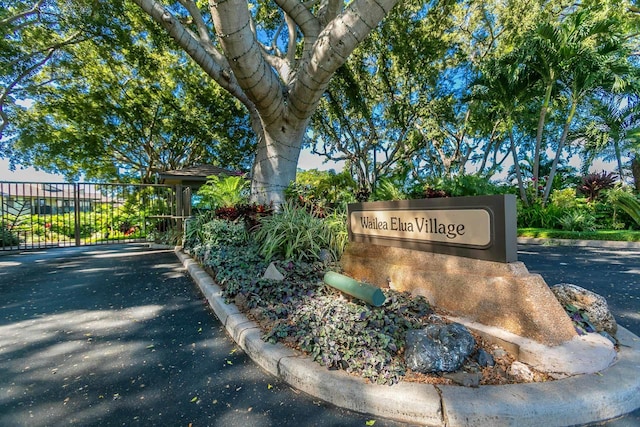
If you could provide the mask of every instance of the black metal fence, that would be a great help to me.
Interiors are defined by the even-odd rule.
[[[178,186],[92,183],[0,182],[0,250],[32,249],[61,246],[95,245],[148,240],[181,232],[183,218],[190,216],[190,189]]]

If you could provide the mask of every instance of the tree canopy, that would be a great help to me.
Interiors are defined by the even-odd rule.
[[[70,175],[89,169],[98,176],[127,171],[147,181],[156,169],[200,160],[248,169],[251,157],[252,194],[255,200],[281,202],[285,187],[293,180],[302,143],[329,158],[345,161],[359,188],[359,197],[366,200],[382,178],[408,187],[430,178],[474,174],[490,179],[511,166],[523,200],[546,202],[555,181],[554,176],[572,155],[582,152],[586,163],[615,151],[619,169],[623,168],[623,153],[638,153],[635,128],[637,109],[626,110],[623,129],[615,128],[624,108],[614,105],[607,115],[603,105],[610,99],[635,99],[638,95],[638,34],[640,13],[634,2],[619,0],[569,2],[562,0],[443,0],[436,2],[406,1],[394,8],[395,0],[356,0],[348,4],[333,0],[305,3],[294,0],[229,0],[210,4],[189,0],[134,0],[135,5],[124,2],[77,2],[70,14],[49,13],[46,23],[36,11],[63,11],[55,0],[21,0],[8,6],[0,17],[7,47],[0,61],[5,95],[2,99],[5,157],[12,147],[16,161],[67,169]],[[49,60],[42,61],[49,45],[43,41],[58,41]],[[26,110],[14,101],[29,97],[35,104]],[[17,57],[30,59],[17,68]]]
[[[583,147],[576,138],[576,132],[591,115],[590,101],[603,94],[637,94],[638,17],[629,3],[616,1],[570,3],[559,1],[461,2],[439,2],[436,8],[402,6],[395,9],[373,36],[356,50],[325,95],[323,108],[316,114],[309,142],[315,151],[348,162],[363,191],[368,194],[377,178],[386,177],[407,184],[430,177],[444,177],[472,173],[491,178],[514,164],[522,198],[528,202],[524,186],[543,187],[532,198],[547,201],[558,168]],[[519,165],[527,158],[531,163],[530,174],[519,173]],[[548,158],[552,164],[546,175],[541,174],[540,162]]]
[[[13,128],[19,129],[12,142],[13,162],[28,163],[46,170],[60,172],[73,179],[81,174],[90,179],[138,180],[152,183],[156,172],[199,163],[208,163],[228,168],[248,169],[254,147],[246,121],[246,112],[237,102],[209,80],[205,74],[181,51],[169,48],[169,39],[148,20],[133,12],[135,6],[113,3],[110,12],[119,11],[117,27],[113,23],[95,22],[92,31],[96,36],[89,41],[86,31],[84,41],[68,45],[54,62],[43,65],[38,74],[23,82],[32,106],[14,115]]]

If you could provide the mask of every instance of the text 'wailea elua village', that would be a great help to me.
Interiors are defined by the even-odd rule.
[[[392,216],[389,220],[385,220],[374,217],[364,216],[360,218],[360,224],[363,229],[384,230],[413,232],[444,235],[449,239],[454,239],[465,234],[465,224],[460,224],[439,222],[437,218],[422,217],[420,218],[416,217],[411,221],[407,221],[400,217]]]

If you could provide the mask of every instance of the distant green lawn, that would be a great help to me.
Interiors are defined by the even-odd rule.
[[[620,230],[610,230],[584,231],[580,232],[537,228],[518,228],[518,237],[543,238],[565,239],[578,240],[598,240],[619,241],[640,242],[640,231]]]

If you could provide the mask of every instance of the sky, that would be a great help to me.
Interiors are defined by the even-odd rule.
[[[8,159],[0,159],[0,181],[12,181],[27,182],[31,181],[42,182],[64,182],[66,181],[63,176],[50,174],[42,171],[37,171],[33,168],[29,167],[21,170],[18,166],[14,172],[9,169],[9,163]]]
[[[10,181],[27,182],[31,181],[40,182],[64,182],[66,181],[62,175],[51,174],[41,171],[37,171],[31,167],[22,169],[18,166],[14,172],[9,169],[9,160],[0,158],[0,181]],[[300,155],[299,168],[306,170],[311,169],[326,170],[333,169],[337,172],[341,172],[344,166],[343,162],[332,162],[324,163],[324,157],[312,154],[309,150],[303,150]]]

